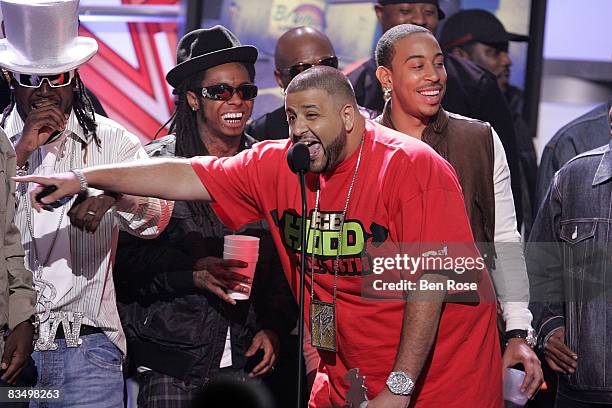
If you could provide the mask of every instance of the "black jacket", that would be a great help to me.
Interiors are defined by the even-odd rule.
[[[511,113],[494,76],[488,71],[465,59],[445,54],[445,66],[448,77],[446,91],[442,104],[446,111],[489,122],[497,132],[504,147],[511,175],[511,185],[519,228],[522,221],[522,209],[519,160],[517,151],[515,135]],[[362,106],[379,112],[383,111],[384,103],[382,89],[375,75],[376,67],[375,59],[371,59],[349,73],[348,77],[354,87],[357,103]]]
[[[521,186],[522,186],[523,220],[525,236],[528,239],[534,219],[536,183],[537,177],[537,157],[533,141],[535,135],[531,134],[529,126],[522,114],[523,108],[523,92],[518,88],[508,85],[505,95],[507,101],[511,112],[515,131],[518,155],[519,156],[522,179]]]
[[[257,331],[265,328],[272,329],[281,335],[294,328],[297,317],[297,307],[286,280],[270,234],[263,223],[252,224],[244,228],[241,233],[260,237],[260,253],[250,301],[237,301],[237,306],[229,305],[210,292],[195,287],[192,274],[195,261],[206,256],[223,257],[223,236],[232,232],[224,228],[214,213],[207,207],[206,217],[198,222],[186,202],[176,202],[170,224],[156,240],[143,240],[121,232],[114,274],[119,310],[128,345],[128,357],[134,366],[144,366],[193,384],[203,384],[218,372],[229,324],[231,329],[232,360],[234,369],[243,369],[247,362],[244,355]],[[174,156],[175,137],[171,135],[147,145],[150,156]],[[255,141],[249,137],[242,148],[248,148]]]
[[[277,109],[261,116],[250,123],[247,127],[247,132],[256,139],[261,141],[264,140],[272,140],[285,139],[289,137],[289,130],[285,110],[283,106],[282,106]]]

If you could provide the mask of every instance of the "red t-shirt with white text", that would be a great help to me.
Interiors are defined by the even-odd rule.
[[[452,242],[469,242],[473,240],[459,184],[452,167],[425,144],[367,120],[363,151],[344,226],[345,236],[337,285],[336,323],[337,327],[337,353],[320,352],[330,383],[330,405],[343,406],[348,385],[343,375],[350,369],[359,368],[371,399],[381,391],[393,366],[400,339],[405,304],[400,301],[367,300],[361,296],[363,275],[372,274],[363,256],[371,243]],[[285,157],[291,141],[271,141],[257,144],[235,156],[225,158],[199,157],[191,159],[193,168],[213,198],[215,210],[227,227],[236,228],[262,218],[268,222],[281,258],[285,273],[296,295],[299,285],[301,206],[300,189],[297,177],[288,167]],[[501,388],[501,361],[498,341],[493,287],[486,272],[478,284],[479,303],[473,304],[445,303],[431,358],[423,369],[412,400],[416,407],[500,407],[502,403]],[[307,196],[309,216],[315,204],[316,178],[320,180],[321,245],[317,249],[315,284],[316,299],[332,302],[335,257],[334,238],[338,236],[337,231],[326,239],[326,229],[333,230],[343,210],[357,160],[358,150],[329,175],[307,174]],[[312,281],[309,266],[305,286],[309,294]],[[310,296],[306,296],[305,311],[309,311]]]

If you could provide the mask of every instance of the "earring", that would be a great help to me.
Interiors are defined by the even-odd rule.
[[[389,100],[391,97],[391,92],[392,92],[390,88],[383,87],[383,96],[385,101]]]
[[[198,109],[196,106],[191,106],[192,111],[196,112]]]
[[[2,69],[2,76],[3,76],[5,81],[9,84],[11,83],[11,78],[7,70]]]

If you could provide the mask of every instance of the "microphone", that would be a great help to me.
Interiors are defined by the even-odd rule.
[[[287,155],[287,161],[291,171],[295,173],[304,172],[304,173],[309,171],[310,161],[310,156],[308,147],[302,143],[296,143],[288,150]]]
[[[296,408],[303,408],[303,398],[304,366],[303,353],[304,331],[304,312],[305,306],[304,302],[305,292],[306,251],[307,236],[306,232],[307,218],[307,202],[305,182],[305,173],[309,171],[310,161],[310,155],[308,147],[302,143],[296,143],[287,151],[287,162],[292,172],[297,173],[301,189],[301,202],[302,206],[301,223],[301,239],[300,252],[301,256],[300,269],[299,305],[298,332],[298,372],[297,401]]]

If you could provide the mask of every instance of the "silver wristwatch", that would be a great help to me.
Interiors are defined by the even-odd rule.
[[[520,338],[525,340],[528,345],[532,348],[537,344],[537,338],[535,330],[530,327],[528,329],[520,330],[511,330],[505,333],[506,343],[512,338]]]
[[[389,390],[395,395],[410,396],[415,386],[414,382],[405,372],[399,371],[395,371],[390,373],[387,380],[386,384]]]
[[[532,348],[534,348],[537,344],[537,335],[534,329],[530,327],[527,331],[528,333],[526,340],[527,344]]]

